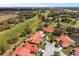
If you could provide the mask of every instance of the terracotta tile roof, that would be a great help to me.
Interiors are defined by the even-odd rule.
[[[12,54],[12,56],[15,56],[17,52],[22,48],[18,47],[16,49]]]
[[[32,52],[37,52],[39,49],[37,45],[26,42],[27,43],[24,43],[23,47],[24,47]]]
[[[29,50],[24,47],[17,47],[16,49],[12,54],[12,56],[31,56],[33,55],[29,52],[31,51]]]
[[[79,56],[79,47],[72,49],[76,52],[73,53],[77,56]]]
[[[29,39],[28,37],[28,41],[29,41],[33,43],[40,44],[42,41],[42,36],[37,32],[31,36],[30,37]]]
[[[37,31],[36,33],[29,37],[27,41],[21,46],[16,48],[16,49],[12,54],[12,56],[31,56],[32,55],[31,52],[37,52],[39,49],[37,45],[36,44],[40,44],[42,41],[42,37]],[[31,42],[33,43],[29,43],[29,41]],[[35,43],[35,44],[31,44],[34,43]]]
[[[61,43],[62,47],[67,47],[71,45],[75,44],[75,41],[71,39],[66,35],[65,36],[61,36],[55,39],[58,41],[62,40],[60,41],[64,42],[62,44]]]
[[[43,31],[51,33],[55,31],[54,30],[52,27],[48,26],[49,27],[45,27],[44,26]]]

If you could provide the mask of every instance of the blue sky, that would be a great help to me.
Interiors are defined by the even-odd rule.
[[[1,5],[0,3],[0,7],[79,7],[79,3],[2,3]]]

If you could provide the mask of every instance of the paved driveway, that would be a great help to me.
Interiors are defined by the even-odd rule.
[[[52,44],[46,41],[46,47],[43,55],[45,56],[49,56],[53,54],[56,49],[55,50],[55,46],[54,48],[55,43],[52,43]]]
[[[52,44],[46,41],[46,47],[44,51],[43,56],[49,56],[54,55],[54,53],[55,51],[60,52],[60,56],[68,56],[62,52],[61,49],[57,48],[54,47],[55,43],[54,41]],[[60,48],[61,48],[61,47],[60,46]]]

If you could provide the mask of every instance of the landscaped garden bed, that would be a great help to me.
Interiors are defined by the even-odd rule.
[[[72,47],[67,47],[69,48],[64,48],[62,51],[67,55],[69,56],[73,54],[71,54],[72,50]]]
[[[54,52],[54,56],[60,56],[60,52]]]

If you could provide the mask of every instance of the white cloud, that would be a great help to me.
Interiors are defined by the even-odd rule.
[[[9,7],[7,6],[11,7],[16,5],[15,4],[7,3],[0,3],[0,7]]]
[[[18,3],[79,3],[79,0],[0,0],[0,7],[13,7],[14,5],[16,8],[17,6],[24,6],[24,4],[23,5],[18,5]],[[44,6],[44,5],[37,5],[41,7],[41,6]],[[25,6],[28,7],[28,5],[27,4]],[[30,5],[29,6],[30,6]]]
[[[79,3],[79,0],[0,0],[0,3]]]

